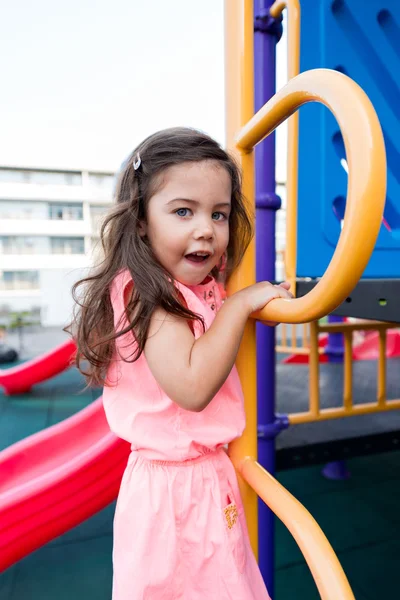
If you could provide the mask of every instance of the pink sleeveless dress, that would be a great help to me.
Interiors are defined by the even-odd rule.
[[[122,480],[114,518],[113,579],[113,600],[269,600],[268,594],[250,546],[243,509],[234,468],[223,447],[243,432],[245,421],[242,392],[235,367],[207,408],[198,413],[182,409],[167,396],[154,379],[143,353],[137,362],[128,363],[116,356],[106,376],[110,385],[104,388],[103,398],[106,415],[111,429],[115,434],[131,443],[132,451]],[[203,316],[208,329],[222,303],[220,287],[211,278],[208,283],[192,287],[176,283],[190,310]],[[124,302],[133,284],[129,271],[120,272],[114,280],[111,291],[115,328],[124,326]],[[117,339],[117,353],[121,357],[130,357],[134,337],[129,333]],[[201,335],[202,327],[194,323],[195,338]]]

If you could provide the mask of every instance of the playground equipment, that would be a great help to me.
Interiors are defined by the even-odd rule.
[[[42,545],[68,530],[108,505],[117,495],[131,446],[111,433],[105,417],[101,397],[89,406],[71,417],[17,443],[0,453],[0,572]]]
[[[320,357],[318,343],[318,336],[319,332],[333,333],[337,331],[343,331],[343,323],[333,323],[321,324],[313,321],[310,325],[310,345],[308,351],[310,380],[309,393],[309,411],[305,413],[296,413],[289,415],[289,423],[296,424],[321,420],[381,412],[400,408],[400,399],[394,399],[388,400],[386,396],[386,342],[387,330],[394,324],[379,324],[379,356],[377,372],[378,376],[377,383],[376,401],[353,405],[353,381],[352,364],[354,356],[353,340],[353,332],[364,330],[375,330],[377,323],[346,323],[347,328],[344,333],[344,376],[343,407],[320,409],[320,400],[319,381]]]
[[[398,61],[394,32],[398,28],[392,17],[393,2],[372,1],[364,12],[364,3],[339,0],[324,3],[307,0],[302,1],[302,33],[300,37],[300,6],[298,0],[283,2],[254,2],[254,84],[256,108],[273,94],[275,78],[275,45],[280,36],[279,19],[283,8],[288,8],[288,79],[298,76],[301,67],[304,71],[323,66],[352,76],[371,96],[381,106],[383,123],[388,118],[395,132],[399,126],[396,114],[393,119],[393,100],[398,93],[388,69],[384,66],[363,32],[364,26],[370,38],[377,37],[389,63],[394,66]],[[354,164],[345,135],[326,108],[318,105],[307,105],[300,113],[300,167],[298,170],[299,128],[298,114],[289,118],[288,147],[286,274],[297,296],[301,297],[324,281],[323,272],[331,257],[330,269],[338,253],[332,257],[337,241],[343,239],[343,217],[348,217],[350,208],[345,198],[345,189],[351,190],[351,168]],[[363,276],[368,275],[346,297],[341,305],[328,311],[339,315],[400,321],[397,298],[399,280],[395,279],[399,263],[398,234],[392,225],[397,221],[398,197],[396,181],[392,196],[393,176],[389,173],[389,192],[376,248]],[[312,356],[313,370],[310,376],[311,408],[306,415],[275,415],[274,335],[259,327],[257,331],[259,364],[257,381],[258,395],[258,425],[260,462],[273,474],[275,465],[275,438],[282,429],[304,417],[310,421],[322,420],[319,404],[318,374],[318,334],[312,336],[310,347],[299,348],[296,352]],[[275,158],[274,147],[271,135],[256,158],[256,195],[257,223],[262,222],[257,239],[257,279],[274,279],[274,250],[271,245],[275,235],[274,214],[280,205],[275,193]],[[265,579],[273,594],[273,518],[260,503],[260,565]],[[385,343],[387,325],[375,323],[375,338],[379,337],[379,368],[378,401],[364,407],[367,412],[385,411],[397,407],[396,401],[386,402]],[[347,341],[344,390],[344,416],[359,414],[353,407],[351,392],[352,374],[351,361],[352,323],[337,325],[331,331],[344,333]],[[228,129],[231,140],[238,118],[238,97],[243,102],[233,76],[228,72],[232,88],[228,96],[231,124]],[[397,164],[392,161],[398,154],[394,140],[388,140],[385,135],[395,177]],[[251,43],[248,39],[246,69],[252,69]],[[241,92],[253,89],[252,75]],[[343,410],[339,408],[329,418],[343,415]],[[365,222],[370,217],[367,208],[362,217]],[[356,68],[346,69],[348,58]],[[244,44],[242,32],[238,30],[237,37]],[[347,258],[351,260],[354,247],[350,250]],[[340,60],[333,55],[336,50],[340,55]],[[290,323],[300,323],[296,319],[290,318]],[[289,366],[285,376],[291,376]],[[251,103],[248,99],[248,118]],[[304,320],[315,318],[309,314]],[[349,181],[346,174],[350,170]]]
[[[312,345],[317,345],[320,364],[329,362],[328,352],[329,331],[331,334],[339,331],[341,336],[345,332],[347,336],[352,338],[353,346],[352,357],[353,361],[362,360],[380,360],[381,344],[384,343],[385,347],[383,351],[386,358],[393,358],[400,357],[400,332],[397,324],[384,322],[362,320],[355,323],[336,323],[334,327],[328,324],[317,323],[317,340],[311,336],[310,324],[303,324],[300,341],[297,337],[297,332],[294,326],[281,325],[281,343],[277,344],[276,351],[282,353],[290,353],[289,357],[282,360],[283,364],[308,364]],[[365,333],[358,339],[353,339],[352,333],[359,331]]]
[[[382,135],[377,117],[366,96],[355,83],[338,73],[322,70],[304,73],[293,79],[261,109],[253,116],[254,97],[253,64],[253,8],[250,2],[238,3],[227,3],[227,53],[229,57],[227,76],[230,102],[228,116],[228,133],[231,146],[234,133],[238,126],[242,128],[236,140],[244,173],[245,196],[254,203],[254,183],[253,176],[254,162],[253,147],[301,105],[311,101],[319,101],[329,108],[336,117],[344,138],[349,167],[347,206],[344,222],[337,248],[326,272],[311,293],[292,301],[275,300],[263,311],[254,316],[260,319],[297,323],[316,319],[336,308],[356,284],[366,265],[379,231],[385,200],[385,152]],[[255,334],[255,323],[249,323],[238,358],[238,367],[245,393],[246,403],[247,427],[241,439],[231,443],[230,456],[245,481],[254,470],[257,453]],[[309,563],[322,597],[342,598],[353,597],[343,574],[333,573],[327,564],[315,566]],[[255,282],[255,250],[253,245],[249,250],[238,272],[233,275],[229,283],[229,291],[233,292]],[[249,486],[244,485],[242,490],[253,548],[257,551],[257,498]],[[369,173],[357,181],[357,173],[361,174],[367,164]],[[288,527],[291,520],[288,514],[279,515]],[[261,498],[271,506],[271,498],[263,492]],[[371,202],[374,207],[371,213],[366,207]],[[301,548],[309,561],[301,541],[297,538]],[[356,139],[362,144],[356,151]],[[336,587],[339,580],[345,587]],[[374,223],[371,233],[366,231]],[[262,486],[256,490],[261,493]],[[371,216],[364,219],[366,213]]]
[[[387,194],[383,220],[375,248],[360,281],[335,313],[344,316],[399,322],[400,262],[400,211],[399,146],[400,124],[398,113],[399,89],[394,75],[399,69],[398,28],[395,16],[399,13],[397,0],[346,1],[338,0],[326,3],[309,0],[301,0],[301,35],[299,39],[300,57],[299,68],[303,71],[322,66],[337,70],[348,75],[364,89],[373,103],[382,127],[387,154]],[[297,237],[294,275],[297,279],[297,293],[301,295],[314,286],[331,257],[339,235],[344,211],[346,207],[345,194],[347,179],[345,150],[342,137],[332,116],[321,107],[311,106],[300,112],[299,160],[298,165],[298,217],[295,224]],[[301,281],[310,277],[312,281]]]
[[[40,356],[15,367],[4,369],[0,369],[0,385],[6,394],[26,393],[30,390],[32,386],[48,379],[58,374],[71,366],[76,352],[76,346],[74,340],[67,340],[52,350]]]

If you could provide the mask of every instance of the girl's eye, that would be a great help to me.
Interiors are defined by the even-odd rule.
[[[187,208],[181,208],[175,211],[175,213],[180,217],[184,217],[188,216],[188,212],[191,210]]]
[[[227,215],[225,213],[219,212],[214,212],[212,215],[212,217],[213,219],[218,221],[219,220],[223,220],[227,219]]]

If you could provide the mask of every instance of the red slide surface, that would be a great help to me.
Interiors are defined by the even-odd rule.
[[[367,333],[367,334],[362,342],[353,348],[353,360],[377,360],[379,357],[379,333],[375,331]],[[395,329],[392,330],[388,330],[386,334],[386,357],[389,358],[400,357],[400,332]]]
[[[0,385],[4,390],[6,395],[28,392],[32,386],[48,379],[58,374],[71,366],[76,352],[76,346],[74,340],[68,340],[50,351],[31,360],[27,361],[20,365],[7,369],[0,369]]]
[[[110,432],[105,416],[101,397],[86,408],[64,421],[28,437],[0,452],[0,572],[23,557],[81,522],[106,506],[117,496],[121,479],[130,451],[130,446]]]

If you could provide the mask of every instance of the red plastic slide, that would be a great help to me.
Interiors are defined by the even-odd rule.
[[[12,368],[0,370],[0,385],[4,390],[6,395],[28,392],[32,386],[48,379],[58,374],[71,366],[76,352],[76,346],[74,340],[68,340],[52,350],[38,357]]]
[[[379,357],[379,332],[374,331],[367,333],[362,342],[353,348],[353,360],[377,360]],[[400,331],[396,329],[387,331],[386,350],[386,354],[387,358],[400,357]]]
[[[112,434],[106,421],[101,397],[86,408],[64,421],[31,436],[0,452],[0,572],[23,557],[81,522],[103,508],[116,498],[130,449],[130,445]]]

